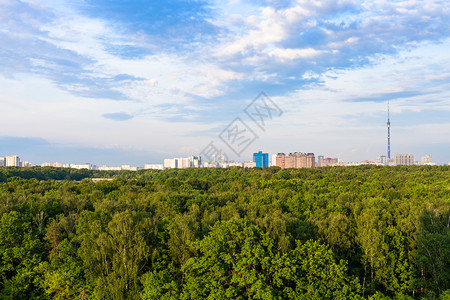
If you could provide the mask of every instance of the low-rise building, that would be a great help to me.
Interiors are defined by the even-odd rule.
[[[386,165],[387,165],[387,159],[385,155],[380,155],[382,156],[377,157],[375,161],[377,164]]]
[[[122,169],[122,167],[116,167],[112,166],[114,167],[103,165],[105,166],[101,166],[97,168],[97,170],[102,171],[121,171]]]
[[[70,164],[70,168],[79,169],[86,169],[90,170],[95,169],[95,166],[94,166],[89,163],[85,163],[87,164]]]
[[[22,161],[21,163],[20,161],[20,167],[24,168],[26,167],[30,167],[32,166],[31,162],[26,161]]]
[[[138,171],[139,169],[139,167],[135,167],[130,165],[122,165],[121,168],[121,170],[128,171]]]
[[[249,160],[248,162],[244,162],[242,163],[242,167],[247,168],[252,168],[256,167],[256,162],[251,161],[251,163]]]
[[[145,164],[144,167],[144,169],[149,169],[162,170],[164,169],[164,165],[162,164]]]
[[[337,165],[338,163],[338,158],[326,158],[322,157],[320,161],[320,167],[333,166]]]

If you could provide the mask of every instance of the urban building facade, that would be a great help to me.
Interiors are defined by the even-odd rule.
[[[77,169],[84,169],[93,170],[97,168],[89,163],[85,163],[87,164],[70,164],[70,168]]]
[[[0,167],[2,167],[6,166],[6,161],[5,157],[0,157]]]
[[[288,155],[283,154],[285,153],[278,153],[276,157],[276,166],[277,166],[283,169],[288,168],[311,168],[315,167],[315,158],[314,153],[306,153],[294,152],[296,153],[291,153]]]
[[[151,169],[158,170],[162,170],[164,169],[164,165],[162,164],[145,164],[144,167],[144,169]]]
[[[387,165],[387,157],[384,155],[380,155],[382,156],[377,157],[375,161],[376,164]]]
[[[32,165],[30,162],[26,161],[21,161],[20,163],[20,167],[24,168],[27,167],[31,167]]]
[[[424,165],[429,165],[433,164],[432,161],[432,156],[430,155],[424,155],[426,156],[422,156],[421,159],[421,164]]]
[[[6,161],[5,165],[8,167],[20,167],[20,159],[18,155],[12,155],[10,156],[6,156],[5,161]]]
[[[165,159],[164,162],[164,168],[181,168],[179,169],[188,168],[192,168],[190,167],[199,168],[201,165],[201,157],[197,156],[192,156],[185,158],[181,158]]]
[[[338,162],[338,158],[326,158],[322,157],[320,161],[320,162],[319,166],[321,167],[332,166],[337,164]]]
[[[247,168],[252,168],[256,167],[256,163],[255,162],[247,161],[246,162],[242,162],[242,167]]]
[[[264,153],[261,151],[258,152],[253,154],[253,162],[255,162],[255,166],[261,168],[270,166],[269,165],[269,160],[268,153]]]
[[[319,155],[318,158],[317,162],[317,166],[319,167],[323,166],[321,164],[321,162],[324,157],[323,155]]]
[[[272,154],[271,162],[270,166],[276,166],[276,160],[277,154]]]
[[[408,153],[406,154],[402,154],[396,153],[394,156],[394,164],[397,165],[414,165],[415,163],[413,154]]]
[[[223,162],[206,162],[202,164],[202,167],[205,168],[223,168],[236,167],[251,168],[256,167],[256,163],[254,162],[246,161],[248,162],[230,162],[227,161]]]

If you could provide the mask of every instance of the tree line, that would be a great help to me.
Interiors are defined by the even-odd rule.
[[[143,170],[136,172],[105,172],[36,167],[30,169],[0,168],[0,299],[315,299],[448,299],[450,295],[450,168],[446,166],[406,166],[390,167],[360,166],[305,169],[256,168]],[[111,181],[92,182],[91,177],[111,177]]]

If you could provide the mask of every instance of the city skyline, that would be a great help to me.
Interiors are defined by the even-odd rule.
[[[271,155],[271,160],[269,160],[269,153],[257,152],[253,153],[253,160],[235,161],[226,160],[225,156],[215,157],[212,161],[205,157],[192,155],[188,157],[165,158],[163,163],[153,162],[138,166],[133,166],[129,164],[122,164],[121,166],[99,165],[91,162],[79,163],[75,163],[47,162],[36,165],[28,161],[21,161],[19,154],[13,155],[0,156],[0,167],[20,167],[24,168],[36,166],[45,167],[84,169],[106,171],[136,171],[144,169],[165,170],[163,169],[208,168],[224,168],[237,166],[246,168],[259,167],[259,168],[276,166],[283,168],[308,168],[334,166],[344,166],[371,165],[384,166],[415,165],[447,165],[445,164],[436,164],[433,160],[432,155],[428,154],[421,157],[417,161],[412,153],[395,153],[393,158],[389,161],[384,154],[372,160],[354,161],[341,161],[337,158],[324,157],[323,155],[318,155],[316,160],[315,153],[308,153],[296,152],[287,154],[280,152]]]
[[[114,165],[162,162],[165,158],[197,155],[233,121],[262,90],[283,110],[283,115],[267,123],[264,129],[253,128],[258,138],[239,157],[225,148],[231,160],[251,160],[252,153],[258,149],[268,153],[306,151],[345,161],[362,161],[386,154],[386,101],[390,101],[391,153],[412,153],[418,158],[431,153],[436,164],[450,163],[450,79],[450,30],[448,5],[443,1],[412,2],[332,1],[175,1],[158,3],[107,1],[76,2],[64,1],[23,1],[5,0],[0,7],[0,40],[1,44],[0,101],[0,154],[17,154],[37,164],[53,161]]]

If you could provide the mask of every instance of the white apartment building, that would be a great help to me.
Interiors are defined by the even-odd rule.
[[[164,159],[164,167],[165,169],[170,168],[178,168],[178,161],[175,157],[174,159]]]
[[[414,165],[415,163],[413,154],[408,153],[406,154],[402,154],[396,153],[394,156],[394,164],[397,165]]]
[[[252,168],[256,167],[256,162],[250,161],[246,162],[243,162],[243,167],[246,168]]]
[[[202,167],[205,168],[216,168],[220,167],[219,163],[214,161],[212,162],[206,162],[202,163]]]
[[[86,169],[91,170],[95,168],[94,166],[93,166],[89,163],[85,164],[70,164],[70,168],[79,169]]]
[[[0,167],[2,167],[6,166],[6,161],[5,157],[0,157]]]
[[[432,163],[432,156],[430,155],[424,155],[426,156],[422,156],[421,159],[421,164],[424,165],[431,165]]]
[[[270,165],[271,166],[276,166],[276,160],[277,154],[272,154],[272,159]]]
[[[164,162],[164,169],[169,168],[181,168],[179,169],[195,167],[196,168],[200,167],[201,163],[201,158],[197,156],[192,156],[185,158],[181,158],[165,159]]]
[[[219,163],[219,167],[223,168],[234,167],[243,167],[243,163],[241,162],[222,162],[224,163]]]
[[[145,164],[144,167],[144,169],[149,169],[162,170],[164,169],[164,165],[162,164]]]
[[[223,168],[236,167],[251,168],[256,167],[256,163],[254,162],[249,161],[247,162],[207,162],[202,164],[202,167],[207,168]]]
[[[18,155],[12,155],[10,156],[6,156],[6,166],[9,167],[20,167],[20,159]]]
[[[121,171],[122,169],[122,167],[114,167],[108,166],[104,165],[106,166],[101,166],[97,168],[97,170],[102,171]]]
[[[32,167],[32,163],[27,161],[24,161],[20,162],[20,167],[24,168],[27,167]]]
[[[375,161],[375,163],[383,165],[387,165],[387,160],[386,156],[382,155],[382,156],[377,157]]]
[[[139,169],[140,168],[129,165],[122,165],[121,168],[121,170],[128,171],[138,171]]]

